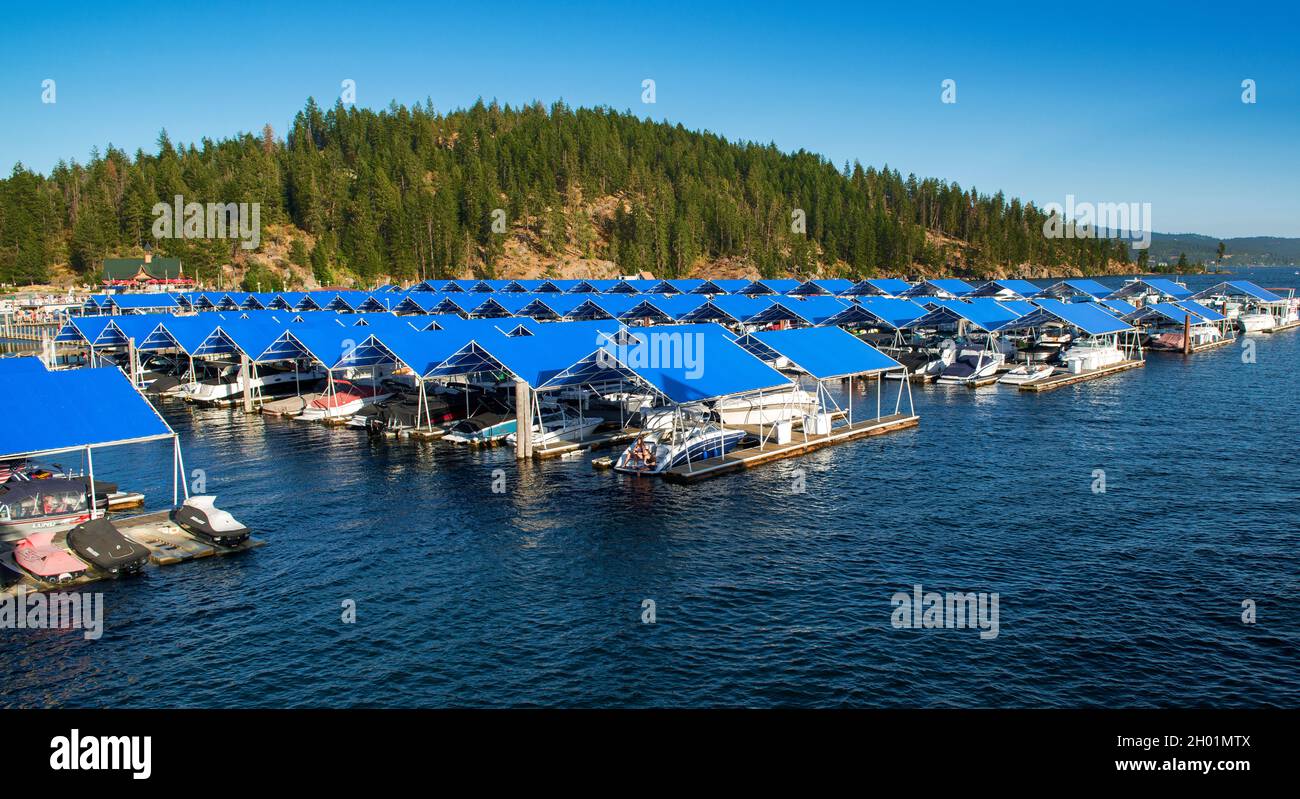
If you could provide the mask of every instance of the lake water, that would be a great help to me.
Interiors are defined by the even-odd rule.
[[[1237,345],[1193,356],[1151,354],[1145,369],[1037,396],[1006,389],[916,387],[917,429],[829,449],[688,487],[592,471],[589,456],[518,466],[508,449],[471,452],[443,444],[372,442],[359,432],[166,403],[162,411],[181,437],[188,467],[206,472],[207,490],[269,545],[252,553],[148,570],[143,577],[97,584],[107,603],[105,634],[89,642],[76,631],[0,631],[0,705],[152,707],[551,706],[1295,706],[1300,700],[1300,425],[1297,408],[1300,331],[1256,338],[1253,364]],[[998,593],[998,635],[983,641],[976,629],[895,629],[891,596],[919,584],[927,591]],[[148,494],[151,509],[170,501],[169,447],[158,443],[97,453],[96,474]],[[1300,286],[1289,267],[1239,273],[1266,286]],[[344,601],[356,602],[356,623],[341,623]],[[1241,621],[1245,600],[1256,602],[1256,624]],[[655,603],[655,624],[641,622],[646,599]],[[498,468],[508,490],[493,493]],[[1195,289],[1221,278],[1191,278]]]

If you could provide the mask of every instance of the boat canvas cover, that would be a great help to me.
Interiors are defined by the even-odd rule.
[[[752,333],[736,341],[744,348],[748,340],[755,340],[774,352],[785,357],[793,364],[817,379],[822,380],[888,371],[901,368],[901,364],[855,336],[837,327],[816,327],[779,331],[768,331]]]
[[[130,383],[127,377],[115,366],[48,372],[36,371],[27,363],[10,366],[7,361],[20,359],[0,359],[0,380],[9,385],[21,385],[23,390],[0,393],[0,412],[9,422],[0,427],[0,458],[23,456],[171,437],[174,433],[148,402]]]

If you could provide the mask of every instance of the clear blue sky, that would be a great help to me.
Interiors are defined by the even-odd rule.
[[[357,81],[358,104],[373,107],[431,99],[443,111],[466,105],[481,97],[512,103],[562,98],[572,105],[607,105],[729,136],[819,152],[839,164],[854,159],[1037,201],[1151,202],[1155,230],[1227,236],[1300,234],[1300,12],[1277,6],[1086,3],[1086,12],[1070,13],[1068,4],[902,3],[825,6],[792,2],[743,4],[601,3],[524,6],[509,3],[395,4],[361,3],[204,4],[158,2],[14,4],[0,16],[0,169],[19,161],[44,173],[61,159],[85,160],[94,145],[152,149],[161,127],[178,143],[260,129],[268,121],[280,134],[309,95],[331,105],[345,77]],[[957,82],[957,104],[940,103],[940,83],[948,77]],[[41,104],[41,81],[57,81],[57,104]],[[656,80],[657,104],[641,104],[643,78]],[[1257,81],[1258,103],[1241,103],[1241,81]]]

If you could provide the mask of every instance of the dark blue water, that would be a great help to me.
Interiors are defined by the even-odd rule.
[[[1300,700],[1300,460],[1297,456],[1300,332],[1258,337],[1254,364],[1235,346],[1193,356],[1150,355],[1146,369],[1038,396],[997,387],[916,390],[919,429],[841,446],[686,488],[592,471],[588,457],[518,467],[507,449],[475,453],[439,444],[373,443],[351,431],[168,404],[165,415],[182,436],[188,467],[207,470],[208,490],[270,545],[243,555],[150,570],[142,578],[99,584],[108,605],[105,635],[93,643],[74,631],[0,632],[0,705],[11,706],[1014,706],[1295,706]],[[998,592],[999,636],[987,641],[971,629],[901,630],[891,626],[891,596],[918,583],[933,591]],[[163,444],[99,454],[96,470],[148,494],[153,508],[171,500]],[[1251,275],[1264,286],[1300,285],[1291,268]],[[341,603],[357,602],[357,623],[341,624]],[[642,600],[656,601],[656,624],[641,623]],[[1257,624],[1243,624],[1241,602],[1257,602]],[[494,469],[503,469],[508,491],[492,493]],[[1093,493],[1095,469],[1105,469],[1106,493]],[[805,493],[795,493],[796,469],[804,469]]]

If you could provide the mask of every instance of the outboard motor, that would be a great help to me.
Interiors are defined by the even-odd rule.
[[[171,513],[171,519],[188,532],[203,541],[227,547],[234,546],[246,540],[250,534],[250,530],[241,524],[228,512],[218,509],[214,506],[215,496],[205,495],[191,497]]]

